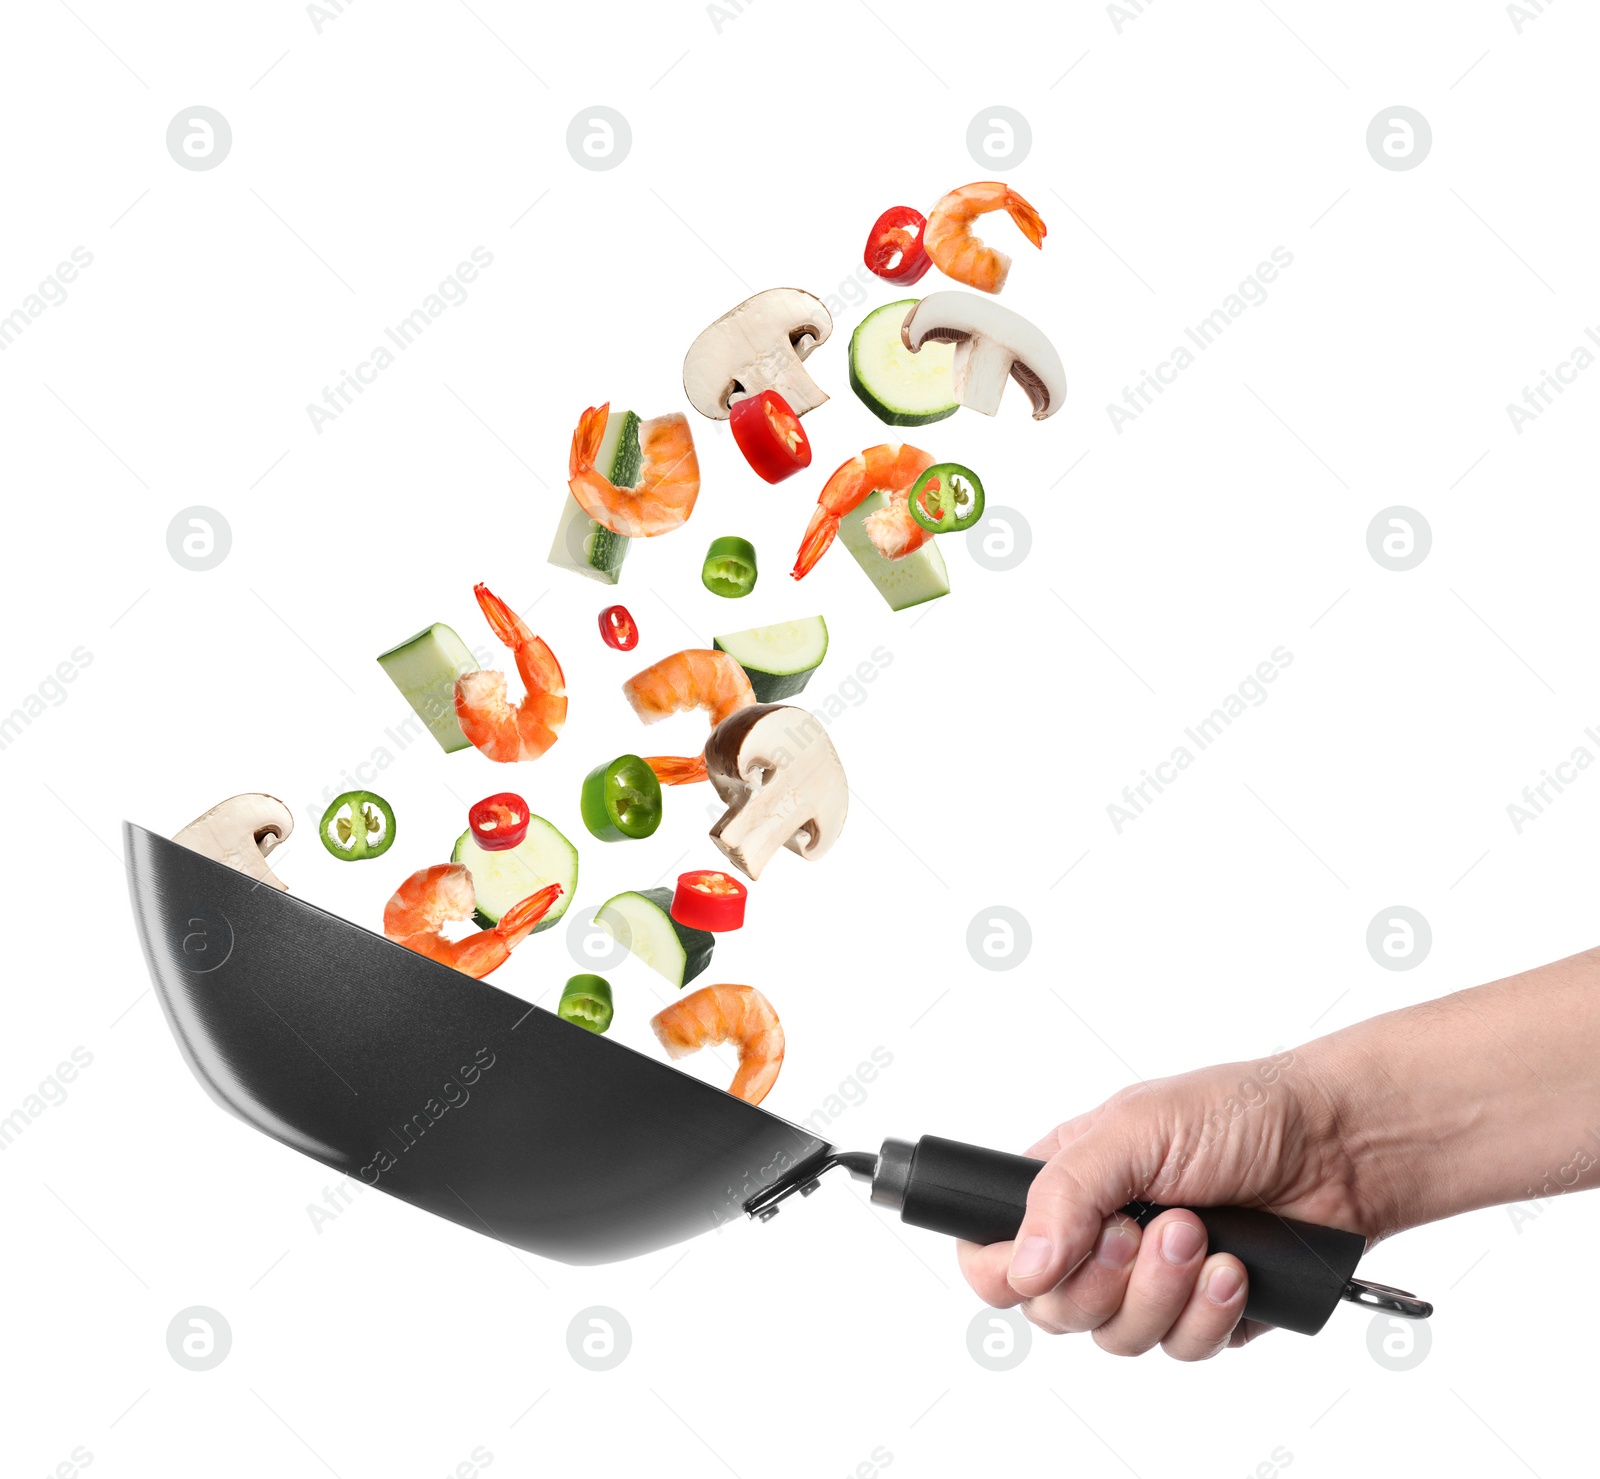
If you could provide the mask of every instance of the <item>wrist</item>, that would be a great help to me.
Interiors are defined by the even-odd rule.
[[[1592,1067],[1600,1058],[1600,952],[1591,952],[1520,975],[1365,1021],[1300,1048],[1306,1094],[1324,1104],[1328,1139],[1364,1231],[1384,1234],[1463,1211],[1600,1184],[1600,1081]]]
[[[1358,1229],[1374,1239],[1461,1211],[1460,1180],[1452,1168],[1473,1155],[1474,1126],[1470,1108],[1439,1073],[1438,1058],[1429,1069],[1419,1059],[1436,1051],[1421,1044],[1417,1025],[1402,1011],[1366,1021],[1295,1050],[1303,1069],[1298,1081],[1310,1122],[1318,1126],[1334,1178],[1340,1181]]]

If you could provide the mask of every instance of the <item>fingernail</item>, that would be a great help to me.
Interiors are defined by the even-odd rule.
[[[1033,1277],[1045,1268],[1050,1258],[1051,1246],[1048,1239],[1037,1236],[1031,1236],[1018,1241],[1009,1269],[1010,1279]]]
[[[1138,1240],[1128,1227],[1118,1224],[1113,1224],[1103,1229],[1097,1242],[1095,1257],[1097,1262],[1115,1269],[1125,1268],[1132,1262],[1137,1252]]]
[[[1161,1248],[1164,1259],[1172,1264],[1179,1265],[1189,1262],[1199,1253],[1203,1241],[1200,1229],[1193,1223],[1186,1221],[1175,1221],[1167,1225],[1163,1232]]]
[[[1233,1300],[1238,1293],[1242,1282],[1238,1271],[1229,1264],[1220,1264],[1210,1272],[1205,1285],[1205,1292],[1208,1299],[1215,1304],[1224,1305]]]

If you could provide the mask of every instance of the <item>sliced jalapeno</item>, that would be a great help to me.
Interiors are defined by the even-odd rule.
[[[396,823],[393,810],[383,798],[367,791],[350,791],[337,796],[323,814],[319,827],[319,834],[326,849],[340,860],[362,860],[381,856],[393,843]]]
[[[579,974],[570,978],[563,989],[557,1008],[557,1016],[587,1030],[599,1034],[606,1032],[613,1018],[614,1011],[612,989],[603,977],[592,974]]]
[[[973,527],[981,516],[986,502],[981,481],[973,471],[961,464],[946,463],[930,466],[913,484],[909,497],[909,506],[914,521],[929,533],[960,532]]]
[[[753,589],[757,579],[757,566],[755,548],[744,538],[728,536],[713,540],[703,563],[702,582],[711,592],[726,598],[742,597]]]
[[[613,841],[648,838],[658,827],[663,816],[660,783],[651,767],[639,756],[621,755],[592,769],[583,782],[580,798],[580,811],[585,824],[593,835],[602,840]]]

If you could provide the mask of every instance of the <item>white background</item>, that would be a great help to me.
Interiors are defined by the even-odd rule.
[[[767,1107],[802,1120],[881,1046],[894,1061],[824,1133],[847,1146],[933,1131],[1014,1149],[1133,1078],[1263,1053],[1375,1013],[1593,946],[1600,779],[1591,771],[1518,836],[1505,808],[1600,722],[1592,649],[1594,368],[1518,436],[1504,409],[1595,324],[1593,15],[1564,5],[1520,26],[1498,5],[1159,4],[1117,23],[1098,5],[817,4],[575,6],[534,14],[502,0],[356,4],[318,28],[300,6],[25,2],[8,8],[2,315],[81,245],[94,263],[0,355],[8,546],[0,712],[20,704],[79,645],[93,660],[0,757],[11,922],[0,1114],[11,1112],[80,1045],[94,1062],[4,1150],[6,1473],[46,1474],[80,1445],[104,1474],[447,1475],[481,1447],[504,1472],[801,1475],[1011,1472],[1252,1474],[1280,1448],[1305,1475],[1422,1463],[1456,1474],[1562,1473],[1589,1466],[1596,1204],[1563,1199],[1522,1220],[1490,1209],[1383,1244],[1362,1270],[1437,1300],[1428,1358],[1396,1373],[1368,1354],[1367,1315],[1342,1308],[1316,1340],[1277,1335],[1197,1369],[1041,1336],[1013,1371],[983,1370],[966,1349],[973,1299],[944,1240],[890,1223],[842,1178],[780,1216],[623,1266],[579,1271],[537,1261],[378,1195],[312,1225],[330,1173],[220,1114],[181,1065],[139,960],[119,858],[122,817],[170,833],[225,794],[262,789],[287,799],[302,827],[273,863],[294,892],[369,926],[407,871],[446,858],[468,800],[511,783],[581,846],[580,904],[709,862],[705,789],[677,792],[654,839],[606,848],[581,831],[577,782],[619,750],[694,750],[700,718],[642,732],[618,691],[637,666],[726,629],[822,611],[833,647],[806,700],[846,699],[831,729],[858,800],[836,851],[815,866],[781,855],[704,979],[758,984],[785,1019],[789,1058]],[[785,575],[824,473],[885,433],[847,389],[843,350],[865,306],[905,295],[855,277],[872,218],[994,172],[967,154],[968,120],[997,103],[1031,121],[1032,153],[1006,175],[1050,224],[1042,253],[990,218],[1017,261],[1003,299],[1054,337],[1073,385],[1065,410],[1036,424],[1013,389],[994,422],[966,412],[911,439],[982,470],[992,502],[1024,512],[1032,553],[1001,576],[947,540],[952,596],[891,614],[839,547],[797,588]],[[679,361],[692,335],[751,291],[783,283],[852,302],[810,364],[833,399],[810,417],[812,472],[773,490],[750,477],[725,431],[690,413],[705,481],[691,528],[632,551],[617,595],[545,564],[577,412],[604,398],[647,415],[682,408]],[[335,865],[306,821],[407,712],[372,656],[435,619],[482,644],[475,580],[525,609],[566,666],[572,718],[553,752],[517,773],[419,741],[382,773],[402,837],[380,864]],[[1280,644],[1295,656],[1269,695],[1119,836],[1105,808]],[[494,265],[356,404],[317,434],[304,410],[481,244]],[[1157,403],[1118,435],[1104,409],[1281,245],[1294,264]],[[598,102],[630,119],[632,154],[610,173],[579,169],[564,146],[569,119]],[[1363,943],[1369,919],[1395,903],[1424,913],[1435,944],[1412,972],[1380,970]],[[211,172],[181,170],[164,148],[168,120],[199,103],[230,120],[232,153]],[[1373,114],[1402,103],[1430,120],[1433,151],[1414,171],[1380,169],[1364,143]],[[980,970],[964,946],[969,920],[994,903],[1027,916],[1033,948],[1012,972]],[[195,1374],[167,1355],[167,1322],[191,1304],[220,1310],[234,1333],[227,1361]],[[1426,516],[1433,552],[1408,574],[1383,570],[1366,551],[1368,521],[1395,503]],[[182,569],[164,543],[174,513],[200,503],[226,515],[234,547],[212,572]],[[567,1322],[594,1304],[621,1311],[634,1333],[627,1361],[595,1374],[568,1357]],[[761,584],[736,606],[697,584],[707,540],[736,531],[759,547]],[[574,969],[560,929],[526,943],[495,983],[533,1000]],[[662,983],[631,961],[616,972],[620,1039],[644,1047]],[[633,657],[600,646],[595,612],[621,598],[645,632]],[[858,688],[851,675],[881,645],[893,660]]]

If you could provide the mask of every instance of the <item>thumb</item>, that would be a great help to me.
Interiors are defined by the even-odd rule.
[[[1090,1130],[1061,1148],[1045,1165],[1030,1187],[1027,1210],[1015,1240],[1008,1276],[1011,1287],[1026,1298],[1050,1291],[1092,1251],[1106,1218],[1128,1203],[1149,1179],[1140,1167],[1147,1157],[1132,1127],[1119,1127],[1102,1119]]]

